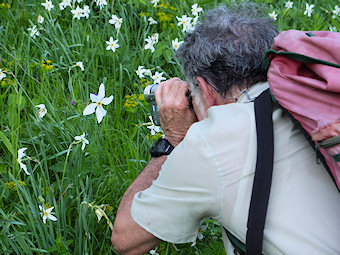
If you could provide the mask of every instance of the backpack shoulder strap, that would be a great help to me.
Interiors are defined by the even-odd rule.
[[[258,255],[262,254],[263,233],[268,204],[271,185],[273,167],[274,147],[274,140],[272,116],[272,103],[269,88],[260,95],[254,101],[256,125],[257,139],[257,157],[255,173],[249,210],[247,227],[248,227],[246,238],[246,247],[247,255]]]
[[[243,255],[261,255],[262,253],[263,233],[269,198],[272,177],[274,148],[274,141],[272,115],[272,102],[269,88],[256,98],[254,102],[256,126],[257,138],[257,157],[254,180],[249,211],[247,227],[246,245],[239,240],[226,229],[225,229],[227,236],[235,249],[233,253]]]

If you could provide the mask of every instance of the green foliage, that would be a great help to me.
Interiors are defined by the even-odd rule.
[[[91,11],[88,18],[73,18],[70,6],[61,11],[58,5],[61,1],[53,0],[54,8],[49,12],[41,5],[45,0],[20,1],[2,0],[0,6],[0,68],[7,76],[0,81],[0,251],[5,254],[117,254],[110,242],[111,230],[105,218],[98,222],[94,208],[102,208],[112,223],[121,198],[127,188],[148,162],[150,146],[157,136],[151,136],[147,127],[149,107],[141,95],[146,85],[153,83],[152,77],[147,76],[142,79],[135,72],[140,65],[153,72],[163,72],[166,78],[178,76],[183,78],[171,42],[176,38],[183,40],[185,35],[176,18],[185,15],[192,16],[191,11],[192,0],[160,1],[156,7],[148,0],[111,0],[101,9],[93,0],[83,0],[78,6],[88,5]],[[268,6],[268,14],[274,11],[278,15],[276,21],[279,31],[288,29],[319,30],[340,29],[339,15],[332,18],[337,1],[329,0],[308,3],[315,4],[311,17],[305,16],[306,2],[301,0],[293,1],[293,8],[285,8],[285,1],[255,0]],[[163,242],[157,249],[158,254],[225,254],[218,223],[210,220],[203,240],[198,240],[196,245],[187,244],[175,245]],[[114,101],[105,107],[107,114],[99,125],[95,114],[84,116],[83,111],[90,102],[90,93],[98,93],[99,83],[104,83],[106,97],[113,95]],[[145,39],[157,32],[160,40],[154,45],[155,51],[145,49]],[[47,209],[53,207],[52,214],[57,217],[57,221],[48,220],[44,223],[39,205]],[[18,163],[18,149],[26,147],[26,156],[21,159],[30,174],[26,175]],[[231,1],[204,1],[196,1],[205,11],[212,6]],[[119,47],[115,52],[106,49],[110,37],[118,41]],[[109,21],[114,14],[124,20],[118,30]],[[74,139],[84,133],[90,143],[82,150],[82,142]],[[39,117],[38,104],[45,104],[48,113],[43,117]],[[30,34],[34,25],[39,33],[34,39]],[[148,20],[152,16],[158,23],[150,26]],[[45,19],[40,25],[37,20],[40,14]],[[77,64],[81,60],[84,65],[84,72]]]

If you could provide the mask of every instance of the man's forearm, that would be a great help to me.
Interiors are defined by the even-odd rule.
[[[146,189],[150,187],[152,183],[158,176],[160,170],[167,157],[167,156],[156,157],[151,159],[148,164],[136,179],[126,191],[120,203],[113,229],[111,241],[117,251],[121,254],[143,254],[158,245],[160,240],[155,237],[151,234],[135,223],[131,216],[131,207],[134,195],[138,192]]]
[[[152,181],[156,179],[158,176],[160,170],[167,157],[165,154],[164,156],[151,158],[151,159],[148,164],[126,191],[124,195],[121,200],[118,210],[118,214],[122,210],[127,206],[131,207],[131,203],[134,196],[137,192],[144,190],[150,187],[152,183]]]

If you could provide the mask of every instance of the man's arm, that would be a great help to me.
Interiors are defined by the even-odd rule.
[[[159,172],[166,159],[166,155],[156,158],[152,158],[146,167],[126,191],[120,203],[116,217],[111,239],[112,243],[116,250],[122,254],[143,254],[158,245],[160,240],[153,235],[142,228],[131,218],[131,207],[134,195],[138,192],[149,188],[154,180],[158,177]],[[161,124],[165,134],[165,138],[175,147],[182,141],[188,129],[197,119],[196,114],[190,109],[186,94],[188,90],[188,84],[177,78],[173,78],[160,84],[156,91],[155,96],[159,111]]]
[[[121,200],[116,217],[112,234],[111,240],[114,247],[120,254],[143,254],[159,244],[160,240],[145,230],[132,220],[131,213],[130,213],[133,197],[138,192],[146,189],[151,186],[153,180],[157,178],[162,165],[165,161],[167,156],[156,157],[152,158],[148,164],[127,190]]]

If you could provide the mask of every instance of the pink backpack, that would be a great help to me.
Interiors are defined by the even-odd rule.
[[[324,31],[306,32],[293,30],[289,30],[280,33],[275,39],[272,48],[267,53],[270,63],[268,71],[268,79],[272,95],[277,102],[299,123],[305,132],[306,137],[310,140],[323,157],[320,157],[331,174],[339,190],[340,190],[340,33]]]

